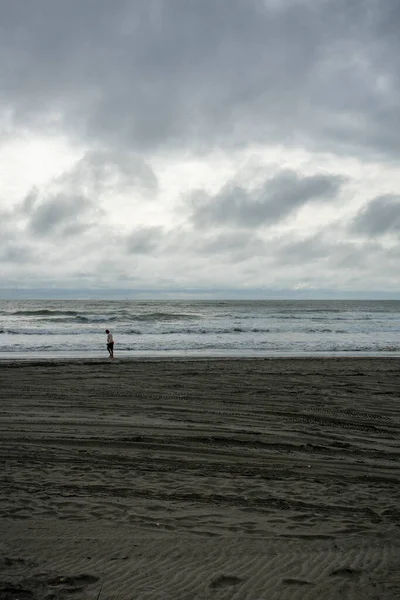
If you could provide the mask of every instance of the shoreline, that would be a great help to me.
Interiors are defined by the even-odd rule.
[[[400,352],[395,351],[379,352],[310,352],[294,353],[289,352],[281,353],[272,352],[268,353],[256,353],[252,352],[240,354],[236,352],[231,354],[225,352],[217,353],[199,353],[193,352],[183,353],[179,352],[141,353],[133,354],[116,351],[114,362],[146,362],[151,361],[155,362],[176,361],[205,361],[232,360],[236,361],[263,360],[325,360],[329,359],[358,360],[400,360]],[[10,353],[4,356],[0,353],[0,365],[19,362],[23,364],[36,363],[61,363],[66,364],[80,361],[95,363],[110,362],[108,356],[105,352],[87,353],[61,353],[57,354],[51,353]]]

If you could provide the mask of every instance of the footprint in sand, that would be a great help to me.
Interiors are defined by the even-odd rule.
[[[348,578],[353,578],[360,577],[363,571],[359,570],[350,568],[341,568],[335,570],[330,573],[330,576],[336,576]]]
[[[92,576],[93,575],[81,574],[83,575],[71,576],[59,576],[52,578],[47,581],[47,584],[52,587],[64,586],[83,587],[94,583],[98,581],[98,577]]]
[[[239,577],[231,576],[221,575],[212,581],[210,587],[213,589],[218,589],[220,588],[233,586],[237,585],[242,582],[242,579],[238,578]]]
[[[0,585],[0,598],[3,600],[30,600],[34,598],[33,593],[18,586],[6,585]]]
[[[305,580],[297,579],[291,578],[293,579],[286,579],[282,580],[282,583],[286,585],[290,585],[297,586],[313,585],[313,583]]]

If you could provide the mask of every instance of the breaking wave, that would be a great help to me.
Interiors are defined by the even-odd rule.
[[[66,310],[68,311],[59,310],[43,309],[38,310],[23,310],[11,312],[10,315],[17,316],[62,316],[64,315],[69,316],[77,316],[78,312],[74,311]]]

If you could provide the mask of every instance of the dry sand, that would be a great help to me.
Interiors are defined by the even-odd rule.
[[[400,359],[306,359],[291,359],[41,362],[0,364],[0,447],[2,467],[0,478],[0,600],[96,599],[102,586],[100,599],[139,600],[209,600],[400,599]]]

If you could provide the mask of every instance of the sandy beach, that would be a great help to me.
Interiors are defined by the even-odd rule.
[[[156,600],[232,600],[367,599],[393,600],[400,595],[400,359],[368,358],[287,359],[135,360],[4,362],[0,364],[0,600],[83,599]]]

